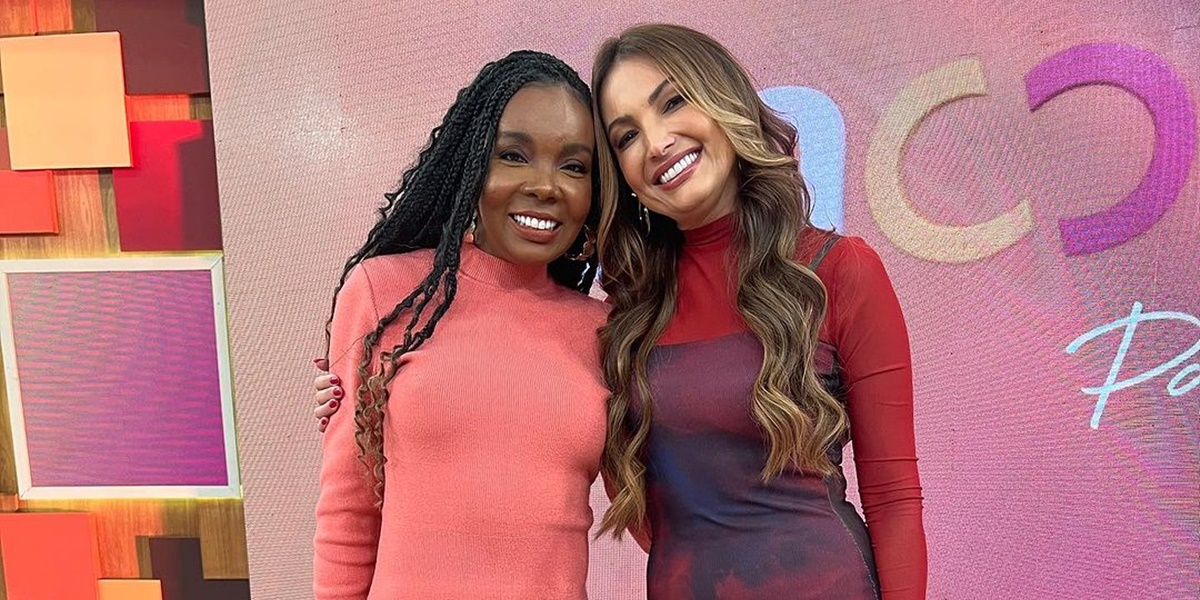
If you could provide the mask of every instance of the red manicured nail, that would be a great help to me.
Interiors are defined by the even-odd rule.
[[[329,418],[324,417],[320,419],[320,424],[323,428],[327,426],[329,422]]]
[[[336,409],[340,406],[338,400],[330,400],[328,403],[329,408],[332,409]]]
[[[322,359],[323,358],[318,357],[313,359],[312,360],[314,364],[319,364]]]
[[[334,385],[340,385],[341,381],[340,380],[337,376],[333,376],[330,380],[330,382]]]
[[[339,387],[334,387],[332,392],[335,398],[340,398],[343,396],[343,392],[341,388]]]

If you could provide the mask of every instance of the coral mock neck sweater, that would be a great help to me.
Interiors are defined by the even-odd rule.
[[[585,599],[588,564],[589,488],[597,475],[605,436],[605,388],[601,379],[596,331],[607,315],[602,303],[553,283],[544,268],[522,268],[487,254],[468,244],[463,249],[456,297],[429,340],[402,358],[385,413],[386,488],[381,512],[358,458],[352,405],[360,380],[356,369],[362,358],[362,337],[430,272],[432,250],[369,259],[355,269],[340,293],[332,324],[331,371],[341,378],[348,408],[331,420],[324,437],[315,543],[314,586],[316,600],[371,599]],[[375,353],[398,344],[406,315],[388,327]]]

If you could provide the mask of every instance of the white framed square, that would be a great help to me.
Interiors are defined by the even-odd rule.
[[[3,358],[10,425],[13,440],[19,498],[24,499],[184,498],[238,498],[242,494],[238,462],[222,256],[218,254],[200,254],[188,256],[0,261],[0,354]],[[28,275],[121,274],[162,275],[166,283],[170,272],[205,272],[211,293],[213,359],[215,359],[215,397],[201,400],[219,402],[219,423],[214,422],[216,411],[208,407],[210,445],[218,437],[223,447],[223,457],[208,456],[208,473],[215,473],[223,469],[224,481],[219,484],[176,482],[147,484],[65,485],[58,481],[51,485],[40,484],[36,472],[40,461],[67,461],[70,457],[52,457],[31,454],[29,424],[26,418],[26,396],[23,389],[20,339],[22,328],[31,324],[16,322],[14,302],[29,301],[25,298],[13,298],[12,278]],[[94,402],[64,409],[68,411],[83,411],[85,423],[88,411],[95,409]],[[64,352],[63,370],[80,370],[67,363],[72,360],[71,352]],[[188,309],[203,310],[203,304],[193,303]],[[71,382],[66,384],[88,385],[87,381]],[[169,467],[187,471],[185,465]],[[94,336],[100,336],[100,332],[89,332]],[[194,458],[179,456],[184,461]],[[185,371],[188,365],[179,365]]]

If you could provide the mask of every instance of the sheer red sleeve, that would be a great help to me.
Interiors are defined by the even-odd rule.
[[[820,338],[834,346],[847,392],[852,442],[861,502],[876,561],[883,600],[925,599],[927,572],[926,546],[922,520],[922,492],[917,467],[914,428],[912,366],[906,324],[895,292],[878,254],[860,238],[846,237],[834,244],[816,270],[828,289],[829,308]]]

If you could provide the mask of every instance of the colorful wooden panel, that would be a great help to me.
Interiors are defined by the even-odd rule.
[[[11,599],[43,599],[98,600],[97,581],[99,574],[99,564],[93,517],[83,513],[0,513],[0,553],[2,557],[6,592]]]
[[[9,38],[0,39],[0,66],[5,84],[4,97],[12,165],[14,170],[58,169],[130,166],[130,154],[119,34],[114,33],[97,33]]]
[[[28,35],[37,32],[36,9],[34,3],[29,0],[0,0],[0,36]]]
[[[237,497],[239,492],[220,263],[216,257],[176,258],[0,262],[0,333],[3,339],[9,409],[20,493],[23,498],[194,497]],[[62,348],[73,348],[69,360],[63,358]]]
[[[161,583],[142,578],[138,558],[138,536],[176,535],[200,538],[204,577],[211,579],[246,579],[248,574],[241,500],[235,498],[173,499],[19,499],[7,407],[0,407],[0,506],[0,513],[22,510],[88,512],[94,519],[100,558],[98,589],[101,599],[118,588],[125,594],[135,587],[140,591],[156,586],[154,598],[161,598]],[[119,251],[115,193],[110,174],[91,170],[72,170],[55,173],[52,186],[58,201],[59,235],[0,235],[0,260],[110,256]],[[84,32],[97,30],[94,0],[0,0],[0,37],[71,31]],[[171,94],[124,96],[128,121],[176,121],[211,118],[211,104],[206,96],[189,97],[185,91]],[[137,84],[130,53],[132,41],[123,35],[125,75],[131,86]],[[0,97],[0,128],[5,128],[8,114]],[[19,598],[9,595],[0,576],[0,600]],[[5,389],[0,385],[0,403],[7,404]],[[0,140],[0,153],[7,155],[7,144]],[[221,585],[239,585],[235,583],[214,583],[218,592]],[[142,94],[133,87],[127,93]],[[0,207],[0,219],[8,211]]]
[[[57,233],[59,229],[53,174],[49,171],[28,171],[20,172],[12,171],[7,148],[7,133],[5,129],[0,128],[0,235]]]
[[[209,92],[208,71],[203,0],[95,0],[96,31],[116,31],[122,35],[124,51],[126,87],[129,94],[200,94]]]
[[[36,6],[37,24],[38,33],[55,33],[70,32],[74,30],[73,9],[73,0],[32,0]]]
[[[161,582],[157,580],[119,579],[100,579],[98,583],[99,600],[163,600]]]
[[[220,250],[222,245],[213,127],[211,121],[162,121],[130,123],[134,164],[132,168],[114,170],[113,179],[121,251],[141,251]]]
[[[198,539],[183,537],[152,537],[139,541],[144,549],[143,555],[149,564],[143,569],[162,582],[162,600],[250,600],[248,579],[225,580],[205,579],[203,575],[200,543]]]

